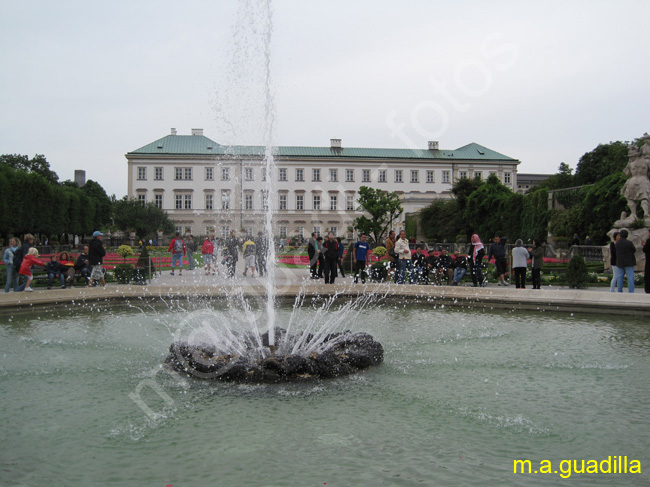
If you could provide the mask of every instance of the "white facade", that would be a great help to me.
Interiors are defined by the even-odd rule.
[[[474,144],[452,151],[429,150],[415,151],[392,149],[344,149],[334,138],[331,147],[311,148],[278,148],[274,178],[275,194],[271,195],[274,214],[275,235],[292,236],[298,234],[308,237],[313,230],[322,233],[332,230],[345,238],[352,238],[350,229],[359,215],[357,198],[360,186],[368,186],[400,194],[405,214],[416,212],[437,198],[450,198],[453,183],[462,176],[473,177],[479,173],[484,179],[494,172],[509,188],[516,188],[517,161]],[[167,212],[180,230],[202,235],[213,231],[223,236],[230,231],[256,233],[263,228],[265,184],[261,149],[237,146],[233,150],[220,145],[203,136],[201,129],[194,129],[192,136],[171,135],[126,155],[128,163],[128,197],[157,204]],[[396,230],[403,227],[403,217],[393,225]],[[485,151],[489,152],[490,158],[485,158]],[[475,153],[476,159],[467,158]]]

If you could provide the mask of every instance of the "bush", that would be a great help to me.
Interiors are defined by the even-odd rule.
[[[120,264],[116,265],[114,271],[116,280],[122,284],[126,284],[130,283],[133,276],[133,266],[129,264]]]
[[[579,255],[574,255],[568,265],[566,276],[566,280],[570,288],[575,289],[582,289],[587,287],[587,283],[589,279],[587,267],[584,258]]]
[[[387,280],[387,268],[385,264],[380,262],[375,264],[371,265],[369,269],[366,269],[369,275],[369,280],[379,282]]]
[[[118,254],[123,257],[123,258],[126,263],[126,258],[134,254],[134,252],[131,246],[127,245],[121,245],[117,250]]]
[[[379,258],[380,259],[387,254],[387,250],[385,247],[381,246],[378,246],[373,249],[373,255]]]
[[[139,269],[140,275],[144,275],[147,279],[149,276],[149,252],[147,247],[144,247],[138,258],[138,260],[136,264],[136,268]]]

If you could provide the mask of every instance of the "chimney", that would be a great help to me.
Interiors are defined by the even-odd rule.
[[[331,148],[336,148],[340,149],[342,147],[341,144],[341,139],[330,139],[331,143]]]
[[[176,128],[171,128],[171,135],[177,135],[177,131]]]
[[[193,128],[191,131],[192,135],[203,136],[203,129],[201,128]]]
[[[431,150],[439,150],[439,142],[437,141],[429,141],[428,144],[428,149]]]

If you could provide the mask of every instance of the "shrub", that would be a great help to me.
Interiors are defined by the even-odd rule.
[[[126,262],[126,258],[134,254],[134,252],[131,246],[127,245],[121,245],[117,250],[118,254],[123,257],[125,264]]]
[[[133,276],[133,267],[129,264],[119,264],[115,266],[114,272],[116,280],[122,284],[128,284],[131,280]]]
[[[574,255],[568,265],[566,276],[567,283],[571,289],[582,289],[586,287],[589,278],[586,264],[584,258],[579,255]]]
[[[375,281],[379,282],[387,280],[387,266],[383,263],[376,263],[371,265],[369,269],[366,269],[369,275],[369,280]]]
[[[387,254],[387,250],[385,247],[381,246],[378,246],[373,249],[373,255],[379,258],[380,259]]]
[[[138,260],[136,264],[136,268],[140,269],[140,275],[144,275],[147,279],[149,276],[149,252],[147,247],[144,247],[138,258]]]

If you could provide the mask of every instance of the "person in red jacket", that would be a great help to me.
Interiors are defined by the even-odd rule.
[[[209,275],[211,271],[211,267],[213,254],[214,250],[214,245],[207,234],[205,240],[202,245],[202,254],[205,272],[205,275]]]
[[[20,266],[19,275],[24,275],[27,279],[26,286],[24,291],[29,292],[33,291],[31,285],[33,278],[31,271],[31,267],[35,265],[41,266],[46,264],[38,260],[39,252],[35,247],[31,247],[28,252],[24,257]]]
[[[185,255],[186,249],[185,243],[180,236],[180,232],[175,232],[175,238],[171,240],[168,250],[170,252],[172,252],[171,275],[174,275],[174,271],[176,262],[178,263],[179,271],[179,276],[182,275],[183,257]]]

